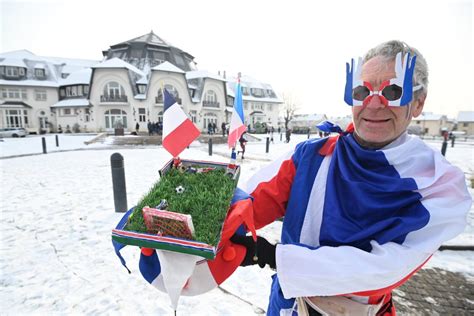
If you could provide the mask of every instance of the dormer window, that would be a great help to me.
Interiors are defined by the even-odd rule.
[[[10,66],[6,66],[5,69],[5,76],[8,77],[13,78],[17,78],[25,76],[25,68],[19,67]]]
[[[137,86],[139,94],[145,94],[146,86],[145,84],[137,84]]]
[[[45,77],[45,69],[43,68],[35,68],[35,77],[39,79],[44,79]]]

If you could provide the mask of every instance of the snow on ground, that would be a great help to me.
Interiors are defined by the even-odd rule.
[[[30,136],[19,139],[4,139],[0,146],[0,170],[1,192],[0,244],[0,313],[6,315],[31,314],[114,314],[173,315],[168,297],[151,286],[141,276],[138,269],[138,252],[136,247],[126,247],[122,252],[133,274],[128,274],[114,254],[111,242],[111,231],[123,214],[114,212],[110,162],[110,156],[117,151],[124,156],[128,204],[130,209],[158,178],[158,171],[171,156],[160,146],[110,148],[110,140],[102,144],[85,145],[84,141],[89,140],[96,135],[59,135],[60,147],[56,149],[54,135],[47,135],[48,154],[9,158],[4,157],[30,153],[42,153],[41,136]],[[249,315],[262,313],[267,307],[272,271],[255,267],[247,267],[238,269],[222,286],[228,293],[218,289],[196,297],[181,297],[177,315]],[[245,182],[255,171],[293,147],[307,136],[294,135],[290,144],[280,142],[278,136],[270,147],[270,153],[266,154],[264,141],[248,143],[246,157],[241,163],[242,169],[241,182]],[[474,278],[473,252],[442,251],[435,254],[429,265],[464,273]],[[465,171],[467,178],[474,168],[473,144],[458,142],[454,148],[448,147],[447,159]],[[214,145],[214,156],[209,157],[206,146],[196,142],[180,156],[186,158],[228,162],[226,145]],[[450,243],[474,245],[474,212],[471,208],[468,229]],[[271,241],[278,241],[281,222],[275,222],[259,232]],[[441,148],[441,142],[431,142],[435,148]],[[65,151],[79,148],[81,151]]]

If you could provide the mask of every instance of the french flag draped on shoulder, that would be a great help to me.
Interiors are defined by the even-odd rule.
[[[164,104],[162,145],[169,153],[176,157],[193,141],[200,135],[200,131],[195,126],[191,120],[189,119],[171,94],[164,88]]]
[[[244,123],[244,115],[243,108],[242,93],[240,81],[240,75],[236,85],[235,93],[235,97],[233,111],[229,130],[228,143],[229,148],[234,148],[241,135],[246,131],[246,127]]]

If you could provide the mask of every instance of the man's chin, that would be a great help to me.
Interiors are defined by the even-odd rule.
[[[386,135],[382,135],[371,133],[360,133],[354,132],[354,136],[356,140],[359,144],[360,145],[365,148],[375,149],[379,149],[385,146],[394,140]]]

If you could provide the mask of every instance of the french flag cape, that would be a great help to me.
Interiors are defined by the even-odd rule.
[[[380,311],[380,315],[392,315],[396,312],[390,304],[391,290],[404,282],[424,264],[442,243],[461,233],[466,226],[466,216],[472,201],[466,186],[464,174],[457,168],[449,164],[440,153],[430,148],[418,138],[404,134],[390,144],[379,150],[365,149],[356,142],[352,134],[348,133],[337,138],[331,153],[324,148],[329,139],[309,140],[298,145],[295,150],[282,157],[257,173],[248,182],[245,190],[253,199],[252,206],[256,230],[284,216],[281,240],[276,249],[277,272],[273,278],[268,315],[291,314],[295,307],[295,297],[344,295],[354,300],[367,304],[385,303],[386,310]]]

